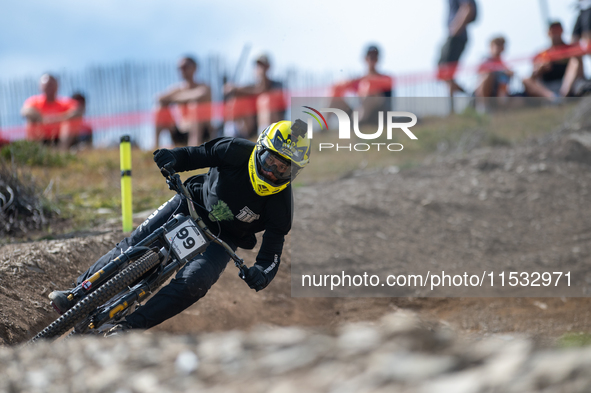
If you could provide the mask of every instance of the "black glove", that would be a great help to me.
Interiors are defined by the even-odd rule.
[[[165,166],[169,167],[174,168],[177,161],[175,155],[171,150],[165,149],[159,149],[153,152],[153,158],[159,168],[161,169]]]
[[[246,273],[245,281],[251,289],[255,289],[257,292],[265,288],[268,284],[266,275],[263,272],[261,268],[255,265],[250,267]]]

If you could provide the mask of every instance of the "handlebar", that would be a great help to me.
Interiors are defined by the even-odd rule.
[[[237,256],[231,247],[225,242],[211,232],[197,212],[195,208],[194,203],[188,191],[181,180],[180,177],[168,163],[160,169],[162,174],[166,179],[166,181],[170,189],[186,197],[188,203],[189,211],[191,216],[209,239],[214,242],[222,246],[233,260],[236,266],[240,271],[239,276],[244,280],[246,277],[246,273],[248,269],[243,260]]]

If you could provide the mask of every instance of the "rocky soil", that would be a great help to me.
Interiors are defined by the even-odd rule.
[[[0,348],[0,392],[73,392],[82,391],[128,393],[193,392],[263,392],[278,393],[315,392],[339,392],[470,393],[589,392],[591,388],[591,348],[554,350],[538,350],[529,339],[498,335],[469,342],[460,338],[446,326],[433,326],[412,313],[400,311],[386,316],[374,323],[344,324],[332,335],[319,330],[294,327],[278,328],[259,328],[248,331],[236,331],[173,336],[136,333],[108,339],[72,339],[56,343],[43,343],[33,346]]]

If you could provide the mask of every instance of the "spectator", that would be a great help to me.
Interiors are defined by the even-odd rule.
[[[574,49],[575,45],[568,45],[562,40],[563,29],[560,22],[554,22],[549,25],[548,35],[551,41],[551,46],[544,51],[536,55],[533,60],[534,69],[531,77],[523,80],[526,95],[530,97],[543,97],[555,100],[561,95],[560,92],[569,61],[568,54]]]
[[[8,139],[3,138],[1,134],[1,129],[0,132],[0,148],[2,148],[2,147],[7,145],[11,143],[10,142]]]
[[[579,12],[575,25],[573,29],[572,38],[572,43],[577,43],[582,40],[587,46],[591,41],[591,1],[587,0],[579,0],[578,6]]]
[[[57,145],[61,140],[60,147],[67,147],[65,143],[70,133],[71,124],[69,120],[81,115],[81,110],[76,101],[70,98],[58,97],[57,94],[59,86],[56,78],[52,75],[48,74],[44,74],[40,79],[40,89],[42,94],[30,97],[25,101],[21,110],[21,114],[27,120],[26,129],[26,137],[30,140],[41,140],[44,144]]]
[[[194,77],[199,65],[193,57],[186,56],[180,59],[178,66],[183,82],[159,96],[158,101],[159,105],[156,115],[156,148],[159,148],[159,136],[164,129],[168,130],[175,145],[190,145],[195,146],[203,143],[210,129],[211,109],[211,90],[208,85],[195,81]],[[171,109],[174,104],[178,108],[179,115],[176,121]]]
[[[510,79],[514,74],[502,61],[501,56],[505,48],[505,41],[504,37],[500,36],[492,39],[490,43],[490,57],[486,59],[479,67],[478,71],[479,77],[479,82],[474,95],[477,97],[504,97],[508,96],[507,87]]]
[[[444,44],[441,49],[440,58],[438,64],[438,79],[445,81],[448,86],[450,97],[456,92],[465,92],[463,88],[458,85],[454,78],[458,63],[468,41],[467,26],[475,20],[477,16],[477,7],[474,0],[448,0],[449,10],[447,28],[448,26],[448,36]]]
[[[589,91],[589,85],[584,78],[584,74],[582,56],[591,52],[591,1],[587,0],[579,0],[578,9],[579,7],[579,13],[573,29],[571,43],[576,52],[570,59],[565,72],[562,85],[560,89],[560,95],[564,97],[571,95],[578,96],[585,94]]]
[[[333,98],[329,106],[343,110],[351,115],[352,110],[343,98],[347,92],[351,92],[360,97],[383,97],[383,99],[372,98],[371,100],[362,100],[359,116],[359,124],[377,123],[377,113],[380,111],[388,111],[390,104],[389,97],[392,97],[393,82],[393,78],[378,71],[377,66],[379,59],[379,51],[378,47],[374,45],[369,45],[366,51],[365,60],[367,68],[366,74],[362,77],[342,82],[337,84],[332,88],[331,95]]]
[[[70,97],[77,102],[80,110],[80,115],[71,119],[71,124],[72,136],[68,142],[71,145],[67,147],[76,146],[80,147],[84,146],[91,147],[92,145],[92,132],[93,134],[92,126],[88,123],[84,121],[83,117],[86,112],[86,99],[83,93],[77,92]]]
[[[282,83],[269,78],[268,73],[271,65],[267,55],[263,54],[256,58],[255,63],[256,80],[254,84],[241,87],[229,83],[224,86],[224,94],[232,98],[228,100],[226,111],[226,122],[223,133],[227,136],[239,136],[245,138],[249,138],[261,133],[265,127],[284,118],[286,106]]]

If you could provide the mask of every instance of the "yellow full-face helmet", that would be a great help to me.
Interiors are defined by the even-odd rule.
[[[272,124],[261,133],[249,161],[249,174],[252,185],[256,193],[262,196],[273,195],[283,190],[299,173],[309,162],[311,142],[307,135],[307,124],[298,119],[294,122],[286,121],[281,121]]]

